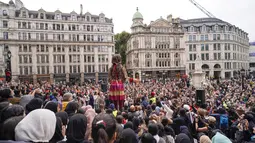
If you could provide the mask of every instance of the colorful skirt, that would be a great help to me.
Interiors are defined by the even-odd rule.
[[[120,81],[114,80],[112,80],[110,86],[110,94],[109,96],[110,100],[114,100],[115,101],[120,100],[118,101],[125,100],[124,87],[124,86],[123,82],[119,80]]]

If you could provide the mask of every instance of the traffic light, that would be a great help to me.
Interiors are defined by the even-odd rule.
[[[6,81],[9,82],[10,82],[12,78],[11,71],[10,71],[6,69],[5,73],[6,77]]]

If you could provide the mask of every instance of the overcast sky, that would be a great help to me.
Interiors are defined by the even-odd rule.
[[[83,12],[89,12],[93,14],[98,14],[102,12],[109,18],[113,18],[113,20],[115,27],[115,33],[118,33],[124,30],[130,32],[130,27],[132,23],[132,16],[136,11],[136,7],[138,7],[144,18],[145,23],[149,24],[149,22],[157,19],[161,16],[165,19],[167,15],[171,14],[175,17],[179,17],[183,19],[199,18],[207,16],[196,7],[188,0],[22,0],[26,8],[33,10],[38,10],[42,8],[47,11],[51,11],[53,12],[58,9],[63,12],[68,13],[74,10],[78,13],[80,13],[80,4],[83,4]],[[255,41],[255,0],[196,0],[197,2],[218,18],[233,24],[242,29],[249,34],[250,41]],[[0,0],[0,1],[7,2],[10,0]]]

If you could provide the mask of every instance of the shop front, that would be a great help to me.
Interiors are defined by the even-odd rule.
[[[39,74],[41,75],[36,75],[37,80],[39,83],[42,82],[50,82],[50,74]]]
[[[33,75],[19,75],[18,78],[21,83],[25,83],[23,82],[29,83],[33,83]]]
[[[66,82],[66,74],[54,74],[54,80],[53,78],[54,83],[61,83],[65,84]]]
[[[95,73],[84,73],[84,82],[87,83],[94,83],[95,81]]]
[[[99,78],[98,78],[100,83],[101,82],[104,81],[102,82],[107,82],[108,80],[108,73],[99,73]]]
[[[69,75],[69,81],[72,85],[76,84],[80,84],[81,82],[81,74],[79,73],[73,73]]]

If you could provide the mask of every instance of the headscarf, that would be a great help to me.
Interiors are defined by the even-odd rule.
[[[179,133],[181,134],[177,135],[176,139],[176,143],[191,143],[191,141],[189,137],[185,134],[183,133]]]
[[[89,137],[91,134],[92,128],[92,124],[93,120],[96,115],[96,113],[94,109],[88,109],[85,113],[86,119],[87,117],[87,130],[86,128],[87,131],[86,132],[85,139],[89,139]]]
[[[82,106],[82,109],[86,110],[85,111],[85,113],[88,109],[92,109],[92,106],[90,105],[86,105],[88,106]]]
[[[42,108],[43,103],[42,99],[38,98],[33,98],[26,106],[26,114],[27,114],[32,111],[36,109],[38,109]]]
[[[55,143],[59,141],[63,140],[64,137],[62,133],[62,122],[60,117],[56,117],[56,122],[57,120],[56,125],[55,132],[53,137],[52,138],[49,143]]]
[[[135,119],[134,117],[132,121],[133,125],[133,129],[137,134],[138,132],[139,127],[140,123],[140,120],[139,119],[135,117]]]
[[[212,139],[212,143],[233,143],[229,140],[231,139],[229,139],[225,136],[218,132],[216,134]]]
[[[48,101],[44,107],[46,109],[50,110],[55,113],[57,113],[58,109],[58,103],[51,101],[49,101],[49,103]]]
[[[31,95],[25,95],[21,97],[19,104],[25,108],[28,103],[35,97]]]
[[[84,137],[86,132],[87,124],[87,120],[85,116],[81,114],[76,114],[71,117],[67,127],[66,133],[67,139],[66,143],[79,143],[83,141],[84,141]]]
[[[124,129],[121,134],[120,136],[120,140],[119,143],[138,143],[137,135],[136,134],[132,129],[128,128],[126,129]]]
[[[74,102],[69,102],[67,105],[66,109],[65,110],[66,113],[68,114],[69,118],[75,114],[79,107],[78,103]]]
[[[41,142],[49,142],[49,141],[53,136],[55,131],[56,123],[56,118],[55,114],[51,111],[44,109],[39,109],[32,111],[16,126],[15,131],[15,139],[16,141]]]
[[[62,122],[63,125],[66,126],[68,122],[68,114],[66,112],[62,111],[63,112],[58,112],[57,111],[56,116],[61,118]]]
[[[133,123],[129,121],[124,125],[124,129],[131,128],[129,129],[133,129]]]

